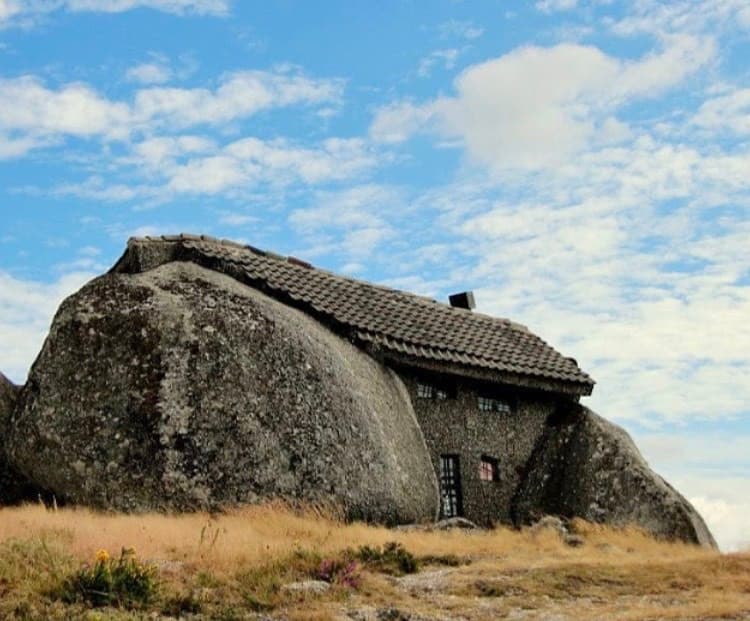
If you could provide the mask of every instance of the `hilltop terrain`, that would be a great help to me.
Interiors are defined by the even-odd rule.
[[[384,620],[587,619],[750,619],[750,553],[724,555],[698,546],[658,541],[639,531],[573,522],[564,538],[557,528],[431,531],[420,529],[389,529],[342,521],[330,512],[293,510],[273,503],[214,516],[198,513],[177,516],[100,514],[81,509],[49,509],[40,505],[0,509],[0,619],[195,619]],[[119,571],[125,566],[127,580],[88,591],[84,579]]]

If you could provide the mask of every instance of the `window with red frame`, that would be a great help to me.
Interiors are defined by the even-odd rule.
[[[479,470],[480,480],[491,482],[499,480],[499,472],[497,459],[487,456],[482,456],[480,462]]]

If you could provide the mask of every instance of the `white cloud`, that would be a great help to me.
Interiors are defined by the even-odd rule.
[[[369,129],[370,136],[376,141],[384,143],[396,143],[403,142],[430,122],[434,115],[432,107],[418,105],[411,102],[400,102],[381,107],[376,112]]]
[[[188,89],[157,87],[140,90],[136,93],[133,109],[134,118],[167,125],[186,127],[198,124],[211,124],[224,123],[250,116],[262,110],[299,104],[308,105],[336,102],[340,97],[343,84],[340,80],[315,80],[294,72],[240,71],[225,76],[216,90],[198,88]]]
[[[300,183],[311,185],[352,179],[379,164],[379,158],[362,139],[329,138],[311,146],[303,146],[281,139],[266,141],[253,137],[244,138],[222,145],[201,136],[186,135],[173,137],[154,137],[133,145],[130,153],[116,160],[124,175],[137,179],[135,183],[120,183],[109,181],[100,176],[93,176],[82,182],[60,185],[52,189],[52,194],[76,196],[88,199],[117,202],[146,199],[146,205],[162,203],[181,194],[199,194],[237,196],[262,186],[281,188]]]
[[[0,270],[0,344],[2,371],[12,380],[18,383],[24,383],[31,362],[37,355],[46,336],[54,313],[62,300],[75,291],[85,282],[93,277],[92,273],[79,271],[63,274],[56,282],[48,283],[20,279]]]
[[[747,450],[750,440],[746,431],[713,431],[709,429],[688,429],[672,428],[669,433],[635,433],[634,438],[644,456],[655,470],[667,478],[695,507],[703,517],[723,551],[750,550],[750,522],[747,518],[750,513],[750,478],[746,477],[750,463],[750,455]]]
[[[692,420],[743,416],[750,401],[750,386],[744,379],[750,372],[750,329],[745,318],[750,315],[750,255],[745,251],[750,231],[746,216],[750,203],[750,153],[723,154],[710,145],[701,148],[667,144],[643,136],[624,146],[591,150],[544,174],[512,171],[487,181],[468,180],[465,185],[441,187],[420,198],[421,206],[441,213],[433,227],[453,240],[451,287],[476,288],[480,310],[520,320],[567,355],[573,355],[599,382],[589,403],[606,416],[656,425]],[[493,199],[499,185],[508,200]]]
[[[229,14],[230,4],[229,0],[66,0],[62,6],[73,12],[85,11],[115,13],[127,11],[139,8],[146,8],[180,15],[189,14],[223,16]]]
[[[0,108],[4,111],[0,118],[0,158],[22,157],[30,150],[58,142],[69,136],[85,138],[99,137],[108,140],[129,140],[134,133],[153,131],[158,127],[181,128],[202,124],[225,124],[249,117],[263,110],[294,105],[330,104],[339,100],[343,83],[338,80],[314,80],[286,67],[275,71],[251,71],[237,72],[224,76],[216,89],[151,87],[137,90],[132,102],[110,100],[85,83],[70,83],[56,89],[47,87],[38,77],[30,76],[6,79],[0,78]]]
[[[33,149],[40,148],[44,146],[48,146],[57,142],[49,137],[25,135],[19,138],[12,138],[0,132],[0,160],[7,159],[15,159],[23,156]]]
[[[455,80],[456,96],[439,98],[422,105],[410,103],[392,104],[377,111],[370,129],[373,138],[397,143],[424,126],[449,138],[459,139],[472,158],[492,168],[542,168],[558,165],[593,143],[608,141],[627,134],[627,129],[613,114],[619,106],[634,99],[652,97],[681,82],[689,75],[705,65],[714,57],[715,48],[710,40],[683,35],[664,38],[661,52],[648,54],[636,61],[624,61],[605,54],[595,47],[563,43],[550,48],[529,46],[516,49],[500,57],[468,68]]]
[[[454,48],[436,50],[420,60],[417,72],[420,77],[426,77],[430,75],[434,67],[439,64],[445,69],[449,70],[454,68],[461,50]]]
[[[194,15],[227,16],[230,11],[230,0],[0,0],[0,27],[11,25],[18,25],[27,26],[32,25],[41,16],[60,10],[75,12],[118,13],[143,8],[155,10],[178,15]]]
[[[117,202],[130,201],[134,199],[156,194],[154,190],[146,186],[111,183],[107,183],[101,176],[93,176],[82,182],[74,183],[67,183],[56,186],[51,192],[53,196],[74,196],[100,202]]]
[[[65,136],[89,137],[96,135],[115,138],[125,136],[131,117],[127,104],[109,101],[85,84],[72,83],[55,90],[48,89],[39,79],[32,76],[11,79],[0,79],[0,109],[4,110],[0,118],[0,136],[4,133],[17,148],[9,150],[11,154],[22,155],[30,149],[43,145],[55,138]]]
[[[577,0],[541,0],[535,3],[535,7],[539,10],[546,13],[550,13],[562,11],[567,11],[576,8],[578,3]]]
[[[315,148],[300,147],[283,140],[265,141],[255,138],[245,138],[229,144],[212,156],[193,158],[167,171],[169,189],[178,192],[203,193],[218,193],[234,187],[264,183],[283,185],[298,181],[313,184],[325,181],[347,179],[376,164],[374,156],[369,153],[363,141],[356,139],[327,139]]]
[[[737,477],[729,482],[725,479],[713,482],[715,487],[719,487],[721,497],[702,495],[701,491],[707,486],[706,481],[684,483],[682,487],[689,487],[696,493],[701,495],[692,495],[688,498],[704,519],[709,528],[714,535],[721,550],[728,552],[739,551],[750,551],[750,524],[746,518],[750,513],[750,484],[747,479]]]
[[[19,1],[17,0],[0,0],[0,25],[8,21],[13,17],[21,13],[23,9]]]
[[[738,27],[745,28],[750,27],[750,14],[746,0],[673,0],[667,3],[660,0],[640,0],[630,7],[626,15],[620,19],[607,19],[612,29],[618,35],[629,36],[645,33],[662,36],[667,33],[701,33],[712,32],[716,35],[719,31]]]
[[[376,248],[395,235],[395,231],[388,222],[388,214],[401,207],[401,202],[397,193],[391,188],[373,184],[367,184],[336,192],[321,192],[316,196],[314,206],[293,210],[288,218],[291,226],[304,236],[313,247],[304,254],[309,256],[342,252],[350,263],[355,263],[374,252]]]
[[[356,228],[367,228],[384,223],[381,214],[387,205],[397,202],[395,193],[389,188],[377,185],[371,185],[355,186],[339,192],[321,192],[316,199],[316,206],[308,208],[292,210],[288,221],[298,230],[302,232],[311,232],[330,227],[351,229]]]
[[[237,227],[240,227],[245,225],[259,222],[259,217],[241,213],[225,213],[219,217],[219,223],[225,225]]]
[[[484,32],[483,28],[475,25],[472,21],[464,20],[457,20],[453,19],[442,23],[438,27],[438,31],[443,38],[457,37],[469,40],[472,40],[481,37]]]
[[[214,140],[202,136],[185,134],[181,136],[161,136],[149,138],[133,145],[131,154],[121,159],[119,163],[127,165],[134,165],[141,168],[148,176],[161,175],[168,169],[174,167],[181,158],[203,154],[214,154],[219,148]]]
[[[702,104],[692,121],[698,127],[709,130],[727,132],[736,136],[743,136],[750,135],[750,89],[737,89],[727,94],[710,99]]]
[[[142,63],[129,68],[126,73],[126,79],[130,81],[145,84],[162,84],[171,80],[172,74],[171,70],[167,65],[156,62],[150,62],[148,63]]]
[[[236,158],[223,155],[216,155],[203,158],[193,159],[184,164],[179,166],[174,170],[168,183],[169,190],[178,193],[215,194],[248,182],[253,170],[252,166],[244,164]]]

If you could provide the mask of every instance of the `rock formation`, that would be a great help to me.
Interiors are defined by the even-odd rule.
[[[37,488],[63,501],[126,511],[214,509],[273,498],[341,506],[348,517],[392,524],[432,521],[442,516],[480,516],[482,524],[532,522],[547,514],[621,525],[635,524],[656,535],[716,547],[711,534],[690,503],[650,469],[626,432],[576,403],[594,388],[592,378],[521,325],[315,269],[303,261],[212,238],[182,235],[135,239],[110,273],[89,283],[61,305],[46,341],[21,392],[0,375],[0,505],[35,496]]]
[[[7,379],[4,374],[0,373],[0,425],[4,425],[8,420],[13,409],[16,401],[19,388]]]
[[[35,498],[35,489],[22,475],[9,465],[5,450],[5,446],[9,433],[10,419],[18,397],[19,388],[10,382],[4,375],[0,372],[0,506],[14,503]]]
[[[627,433],[583,406],[573,405],[549,425],[527,467],[526,474],[514,500],[514,518],[519,523],[531,522],[543,514],[582,518],[590,521],[619,525],[634,524],[660,537],[691,542],[714,548],[716,543],[701,517],[688,501],[663,479],[652,471]]]
[[[108,274],[91,282],[61,305],[40,355],[33,366],[10,430],[8,446],[12,462],[26,475],[70,502],[126,510],[214,508],[271,497],[340,504],[349,517],[392,523],[435,519],[439,502],[436,477],[407,392],[397,375],[310,317],[224,275],[189,263],[173,262],[141,274]]]

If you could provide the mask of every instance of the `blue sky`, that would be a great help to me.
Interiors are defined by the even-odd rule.
[[[227,0],[0,0],[0,369],[22,383],[60,300],[116,261],[130,235],[188,231],[226,237],[307,259],[318,266],[436,297],[474,289],[480,310],[524,323],[586,369],[599,382],[587,404],[631,431],[650,463],[687,495],[704,514],[725,550],[750,543],[750,252],[750,7],[745,0],[616,0],[312,2],[243,2]]]

